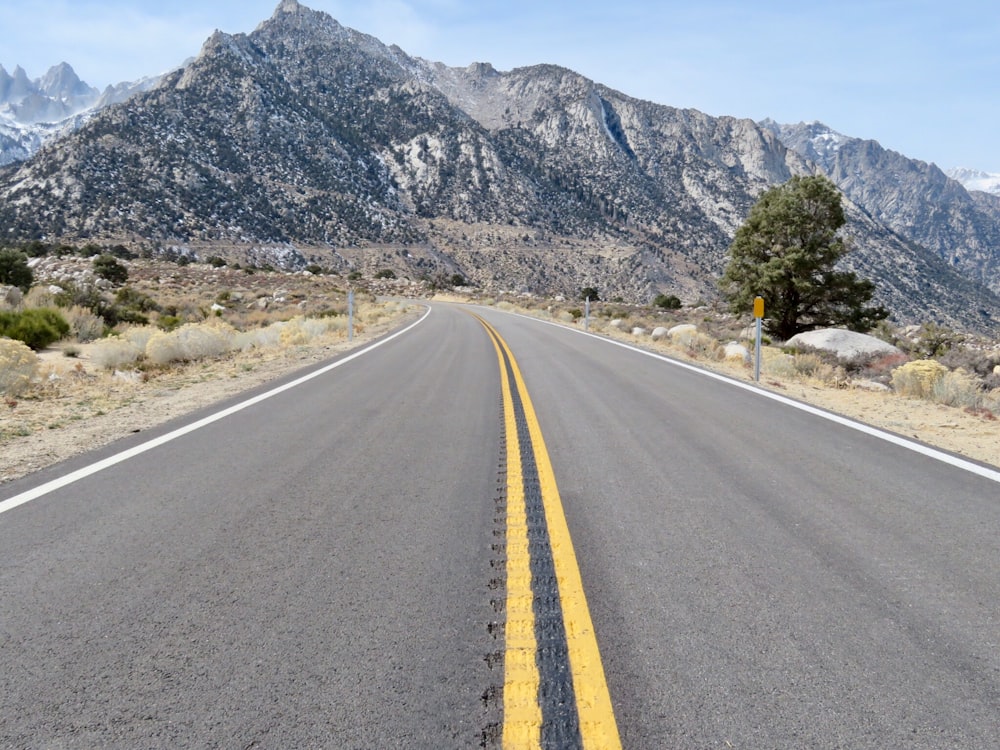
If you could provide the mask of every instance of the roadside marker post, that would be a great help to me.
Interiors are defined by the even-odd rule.
[[[755,382],[759,382],[760,378],[762,329],[762,320],[764,316],[764,299],[758,295],[754,300],[754,305],[753,310],[756,323],[755,340]]]
[[[348,295],[348,340],[349,342],[353,341],[354,327],[354,290],[350,288]]]
[[[589,331],[590,305],[590,298],[591,297],[587,296],[585,302],[585,310],[584,327],[584,331]]]

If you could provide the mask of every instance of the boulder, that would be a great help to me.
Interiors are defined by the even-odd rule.
[[[683,336],[689,336],[697,332],[697,326],[690,324],[679,324],[669,329],[668,336],[673,339],[676,339]]]
[[[724,359],[727,361],[738,361],[748,365],[751,361],[751,353],[745,346],[736,342],[730,342],[724,346]]]
[[[653,340],[659,341],[667,336],[669,332],[667,328],[661,326],[655,328],[652,332],[652,336]]]
[[[633,327],[631,330],[631,334],[638,337],[646,335],[647,332],[645,328],[641,327]]]
[[[0,285],[0,309],[5,307],[14,308],[21,304],[23,298],[23,294],[19,288],[14,286]]]
[[[880,339],[869,335],[838,328],[816,330],[797,334],[786,342],[787,346],[813,349],[832,352],[842,361],[849,361],[862,356],[877,354],[903,354],[900,349]]]

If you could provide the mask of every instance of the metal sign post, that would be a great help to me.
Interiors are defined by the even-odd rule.
[[[754,300],[754,316],[756,320],[755,347],[755,369],[754,373],[755,382],[759,382],[760,378],[762,329],[762,320],[764,316],[764,299],[758,295]]]
[[[353,341],[354,331],[354,290],[350,289],[348,296],[348,340],[349,342]]]

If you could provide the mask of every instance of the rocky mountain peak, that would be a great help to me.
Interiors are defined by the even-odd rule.
[[[100,95],[98,90],[82,82],[70,66],[64,62],[51,68],[43,77],[34,81],[28,80],[27,75],[21,66],[16,67],[12,77],[0,68],[0,105],[11,119],[20,124],[53,123],[75,116],[94,104]]]
[[[88,85],[81,80],[71,66],[67,62],[62,62],[49,70],[37,83],[38,89],[47,96],[57,99],[70,99],[76,97],[91,97],[97,93],[97,89]]]
[[[32,85],[21,65],[16,65],[13,71],[10,75],[0,65],[0,104],[11,103],[19,103],[32,92]]]

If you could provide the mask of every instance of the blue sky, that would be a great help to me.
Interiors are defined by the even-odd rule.
[[[343,24],[401,46],[407,53],[460,67],[474,61],[492,62],[500,70],[540,63],[557,63],[630,95],[673,106],[694,108],[710,114],[794,122],[818,120],[847,135],[872,139],[907,156],[947,167],[964,166],[1000,173],[1000,4],[993,0],[842,0],[838,1],[638,0],[552,2],[445,0],[307,0],[302,4],[327,12]],[[55,63],[68,61],[83,79],[99,87],[164,71],[195,55],[212,31],[249,32],[274,12],[279,0],[158,0],[154,3],[119,0],[4,0],[0,6],[0,63],[10,72],[18,63],[35,79]]]

